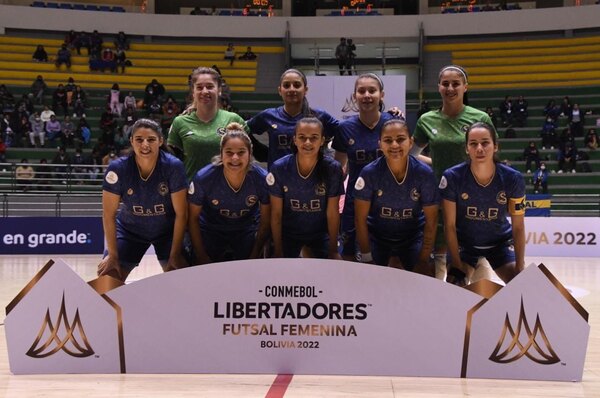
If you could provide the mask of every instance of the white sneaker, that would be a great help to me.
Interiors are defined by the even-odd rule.
[[[571,173],[572,171],[572,173],[576,173],[576,169],[572,169]]]
[[[559,175],[560,174],[563,173],[563,172],[562,168],[561,170],[558,170]]]
[[[76,118],[77,116],[77,114],[75,113],[73,113],[73,118]]]
[[[530,172],[532,171],[528,169],[526,172],[528,174],[532,173]]]
[[[554,146],[551,146],[550,149],[553,150],[554,148]]]

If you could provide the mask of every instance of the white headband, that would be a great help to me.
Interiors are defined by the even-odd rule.
[[[465,83],[468,83],[467,75],[463,69],[457,66],[452,65],[450,66],[445,67],[440,71],[439,75],[439,78],[441,78],[442,73],[448,70],[454,70],[459,72],[463,77],[465,81]]]

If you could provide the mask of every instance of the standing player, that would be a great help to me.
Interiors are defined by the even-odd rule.
[[[342,240],[341,255],[345,260],[356,261],[356,232],[354,220],[354,187],[360,172],[365,166],[381,155],[379,147],[380,131],[385,122],[394,118],[390,113],[383,113],[384,105],[383,100],[384,94],[382,81],[376,74],[368,73],[359,76],[355,82],[353,98],[359,113],[341,122],[336,136],[331,146],[336,150],[335,157],[340,163],[348,175],[348,181],[341,223]]]
[[[167,152],[159,126],[156,122],[146,119],[140,119],[134,124],[130,141],[134,153],[110,162],[103,183],[103,223],[106,245],[104,256],[98,267],[98,276],[108,275],[124,281],[132,270],[138,265],[149,246],[153,245],[164,272],[188,265],[182,254],[182,243],[187,221],[186,187],[187,183],[183,163]]]
[[[431,165],[437,180],[441,178],[443,171],[466,160],[464,149],[464,138],[467,127],[478,121],[482,121],[492,125],[490,117],[484,112],[467,105],[467,93],[468,81],[467,74],[462,67],[455,65],[450,65],[442,68],[439,73],[438,90],[442,99],[442,105],[440,109],[430,111],[422,115],[417,122],[414,135],[413,155],[419,155],[422,148],[429,145],[431,158],[420,155],[419,159]],[[439,224],[436,237],[435,250],[436,278],[444,279],[446,271],[446,245],[444,241],[443,225]]]
[[[188,193],[189,203],[189,230],[195,257],[195,264],[232,260],[259,258],[270,231],[270,212],[269,195],[265,180],[267,172],[252,161],[252,145],[241,124],[231,122],[221,140],[220,156],[214,159],[212,164],[205,167],[198,172],[190,185]]]
[[[389,120],[382,126],[380,136],[380,146],[384,156],[365,166],[356,182],[354,192],[354,200],[356,216],[356,233],[360,248],[362,262],[373,262],[379,265],[391,265],[433,276],[433,268],[429,261],[433,246],[440,200],[436,180],[431,169],[409,154],[413,141],[405,121],[399,120]]]
[[[268,169],[278,159],[291,153],[291,145],[293,141],[296,123],[304,117],[314,117],[320,120],[324,127],[323,132],[327,139],[331,139],[336,133],[339,121],[325,111],[310,108],[306,95],[308,89],[306,75],[297,69],[287,69],[281,76],[278,91],[284,102],[283,106],[267,109],[261,112],[248,121],[248,126],[252,134],[260,135],[266,132],[269,138],[268,161]]]
[[[504,282],[508,282],[524,269],[525,242],[524,211],[525,183],[521,173],[497,161],[496,156],[498,149],[497,138],[494,128],[487,123],[477,122],[470,126],[466,133],[466,148],[469,160],[445,171],[439,185],[441,191],[446,239],[449,251],[450,267],[448,271],[448,281],[460,285],[467,284],[480,257],[485,257],[496,273]],[[506,216],[511,218],[510,224]]]
[[[340,218],[339,211],[339,197],[344,192],[342,170],[338,162],[331,158],[323,156],[323,148],[325,141],[323,134],[323,126],[317,118],[304,118],[297,122],[292,153],[274,162],[267,177],[271,202],[271,224],[275,257],[297,258],[303,247],[309,248],[313,257],[338,259],[340,258],[337,248],[337,242]]]
[[[245,126],[243,119],[238,115],[219,108],[219,97],[221,93],[222,82],[221,77],[214,69],[206,67],[199,67],[193,71],[190,78],[193,98],[192,112],[178,116],[174,119],[168,137],[168,144],[179,158],[183,160],[188,180],[192,179],[198,170],[210,163],[213,157],[219,154],[221,137],[229,123],[236,122]]]

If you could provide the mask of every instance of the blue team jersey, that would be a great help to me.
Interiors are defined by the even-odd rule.
[[[267,109],[261,112],[248,121],[247,124],[252,134],[260,135],[266,132],[269,138],[268,167],[270,171],[273,162],[291,153],[291,145],[293,142],[295,127],[298,121],[306,116],[300,114],[295,116],[291,116],[285,111],[283,106]],[[323,125],[323,135],[327,138],[331,138],[336,135],[339,121],[328,113],[322,110],[317,109],[313,109],[315,117],[319,119]]]
[[[364,167],[356,183],[354,193],[354,198],[371,202],[367,222],[370,232],[375,238],[393,241],[411,241],[422,236],[425,222],[423,207],[439,204],[440,198],[436,180],[431,168],[409,155],[408,168],[404,180],[399,182],[391,172],[384,157],[378,159]]]
[[[296,161],[296,155],[288,155],[274,162],[266,180],[270,194],[283,200],[282,219],[282,235],[287,238],[303,240],[312,239],[318,234],[327,233],[327,218],[326,214],[328,198],[339,196],[344,193],[342,169],[340,163],[331,158],[327,157],[322,158],[323,166],[326,171],[325,183],[319,183],[314,171],[306,178],[302,177],[299,172]]]
[[[110,163],[107,169],[103,183],[103,190],[121,196],[121,203],[117,217],[118,237],[123,233],[149,242],[172,235],[175,218],[175,213],[171,198],[171,194],[187,188],[187,182],[184,165],[181,161],[172,155],[161,150],[155,168],[150,176],[145,180],[140,176],[134,155],[120,158]]]
[[[439,185],[442,198],[456,203],[456,226],[458,242],[461,247],[489,248],[503,243],[512,238],[512,229],[507,217],[512,214],[519,215],[524,213],[525,182],[521,173],[500,163],[496,163],[496,170],[492,181],[486,186],[480,185],[475,179],[468,163],[464,162],[448,169],[444,172]]]
[[[190,184],[188,192],[188,202],[202,207],[199,221],[202,231],[233,232],[249,230],[257,230],[260,219],[260,204],[269,204],[269,195],[266,184],[266,171],[256,164],[252,163],[240,188],[236,191],[229,184],[224,175],[222,165],[207,165],[196,174]]]
[[[339,152],[346,153],[348,160],[348,182],[346,195],[347,199],[352,200],[355,183],[362,169],[369,163],[382,156],[382,152],[379,148],[379,141],[381,128],[385,122],[395,118],[390,114],[386,112],[381,113],[379,121],[373,129],[366,126],[361,122],[357,114],[341,122],[336,135],[332,143],[332,148]]]

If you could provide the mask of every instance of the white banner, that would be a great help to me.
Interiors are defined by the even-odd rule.
[[[311,107],[325,110],[333,116],[341,120],[357,113],[349,109],[352,107],[352,96],[357,76],[308,76],[308,90],[307,97]],[[393,107],[397,107],[406,113],[406,77],[401,75],[387,75],[385,76],[380,76],[384,85],[384,96],[383,100],[387,109]]]
[[[566,217],[526,217],[525,221],[526,239],[526,256],[584,257],[592,257],[596,258],[600,257],[600,218]]]

